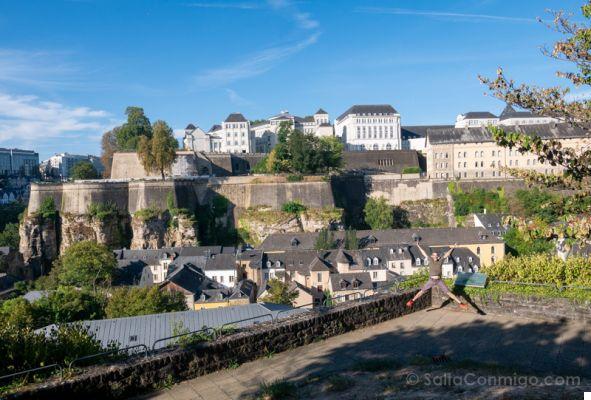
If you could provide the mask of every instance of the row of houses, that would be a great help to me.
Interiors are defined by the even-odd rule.
[[[265,298],[270,280],[277,279],[287,284],[298,293],[295,305],[311,305],[321,303],[328,293],[343,301],[371,293],[379,287],[394,283],[429,265],[429,259],[422,256],[416,245],[417,241],[429,252],[446,252],[453,243],[458,245],[444,262],[443,271],[444,277],[452,277],[459,272],[476,272],[482,266],[503,258],[505,254],[504,242],[493,229],[476,227],[472,228],[424,228],[357,231],[358,249],[344,249],[344,232],[335,232],[334,249],[315,250],[318,233],[271,234],[257,249],[216,246],[169,248],[153,250],[119,250],[115,252],[120,272],[117,283],[145,286],[158,285],[162,290],[179,291],[185,296],[189,309],[200,309],[252,303]]]

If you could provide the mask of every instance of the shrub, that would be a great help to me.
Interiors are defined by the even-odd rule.
[[[392,228],[394,221],[393,207],[389,205],[384,197],[376,198],[369,198],[366,203],[364,208],[365,222],[373,229],[387,229]]]
[[[57,216],[57,212],[55,203],[53,197],[45,197],[42,202],[36,214],[43,219],[53,219]]]
[[[18,249],[20,240],[19,231],[19,227],[17,223],[8,223],[2,232],[0,232],[0,246],[7,246],[13,249]]]
[[[318,233],[314,248],[317,250],[325,250],[332,249],[336,248],[336,243],[333,232],[323,228]]]
[[[303,175],[299,174],[291,174],[287,176],[287,181],[290,182],[299,182],[303,180]]]
[[[404,167],[402,171],[402,174],[416,174],[421,172],[420,167],[416,166],[412,166],[414,167]]]
[[[64,251],[56,263],[50,274],[57,281],[59,285],[67,285],[79,287],[97,288],[99,286],[110,285],[117,265],[116,259],[111,251],[105,246],[93,241],[82,241],[73,244]]]
[[[92,203],[88,205],[87,212],[88,215],[101,221],[104,221],[112,217],[116,217],[118,214],[118,208],[114,203],[110,202],[104,203]]]
[[[15,223],[19,222],[21,216],[26,209],[25,205],[19,202],[14,202],[6,204],[0,204],[0,230],[4,230],[7,224],[11,223]]]
[[[117,288],[112,291],[105,310],[106,318],[116,318],[132,316],[153,314],[177,311],[185,311],[187,307],[184,296],[179,292],[159,291],[157,286],[148,288],[130,287]]]
[[[482,213],[486,208],[487,212],[500,213],[507,211],[507,203],[503,191],[487,191],[483,189],[475,189],[470,192],[464,192],[458,189],[457,189],[452,192],[452,196],[454,201],[454,214],[457,216],[464,216],[473,213]]]
[[[282,204],[282,211],[295,214],[298,214],[307,209],[307,207],[305,206],[300,202],[296,200]]]
[[[139,219],[143,221],[148,221],[153,220],[159,218],[162,214],[163,211],[153,205],[146,208],[138,210],[133,214],[134,217]]]
[[[71,167],[70,172],[70,178],[74,180],[92,179],[96,179],[100,177],[99,173],[90,161],[83,160],[77,163]]]

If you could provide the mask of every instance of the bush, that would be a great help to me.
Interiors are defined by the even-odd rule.
[[[315,244],[314,248],[317,250],[325,250],[332,249],[336,248],[336,243],[333,232],[328,230],[324,228],[319,231]]]
[[[112,217],[116,217],[118,214],[118,208],[114,203],[110,202],[104,203],[92,203],[88,205],[87,212],[88,215],[101,221],[104,221]]]
[[[43,219],[53,219],[57,216],[57,212],[55,203],[53,197],[45,197],[42,202],[36,214]]]
[[[503,190],[493,191],[487,191],[483,189],[475,189],[470,192],[464,192],[459,189],[452,191],[452,195],[454,202],[454,214],[457,216],[464,216],[473,213],[482,213],[485,209],[489,212],[496,213],[502,213],[507,211],[507,204]]]
[[[404,167],[402,171],[402,174],[417,174],[421,172],[421,171],[420,167],[416,166],[412,167]]]
[[[57,261],[50,274],[59,285],[93,288],[94,289],[101,286],[110,285],[117,265],[116,259],[111,251],[104,245],[91,241],[82,241],[73,244],[65,250]]]
[[[106,318],[114,318],[170,312],[187,310],[187,307],[184,296],[179,292],[171,292],[161,291],[155,286],[150,288],[128,287],[117,288],[112,291],[105,310]]]
[[[0,246],[7,246],[13,249],[18,249],[20,240],[19,231],[19,227],[17,223],[8,223],[2,232],[0,232]]]
[[[369,198],[366,203],[364,208],[365,222],[373,229],[387,229],[392,228],[394,221],[393,207],[389,205],[384,197],[376,198]]]
[[[509,253],[515,256],[519,256],[543,253],[551,253],[554,249],[554,243],[544,238],[528,238],[525,233],[514,227],[512,227],[502,236],[506,244]]]
[[[296,200],[282,204],[282,211],[294,214],[298,214],[306,210],[308,208],[302,204],[302,203]]]
[[[303,180],[303,175],[299,174],[291,174],[287,176],[287,181],[290,182],[299,182]]]
[[[4,230],[7,224],[12,223],[16,223],[20,221],[20,217],[25,210],[25,205],[19,202],[14,202],[6,204],[0,204],[0,230]]]
[[[163,211],[153,205],[146,208],[138,210],[133,214],[133,217],[137,218],[145,222],[159,218],[162,214]]]
[[[89,161],[84,160],[77,163],[71,167],[70,172],[70,178],[75,180],[90,179],[97,179],[101,177],[93,164]]]
[[[588,259],[580,257],[571,257],[564,261],[557,257],[540,254],[518,257],[507,257],[489,266],[483,267],[481,272],[485,272],[489,275],[489,279],[496,280],[530,283],[552,284],[558,286],[578,286],[591,287],[591,271]]]

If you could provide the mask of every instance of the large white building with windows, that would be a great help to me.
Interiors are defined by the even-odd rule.
[[[338,117],[335,122],[335,134],[342,139],[346,146],[347,150],[353,151],[372,150],[390,150],[401,149],[402,145],[401,135],[400,114],[390,105],[354,105]]]
[[[554,122],[559,122],[556,118],[541,116],[528,111],[516,111],[511,105],[507,105],[500,115],[499,117],[487,111],[481,112],[468,112],[464,114],[458,115],[456,119],[455,128],[475,128],[500,125],[501,126],[507,126],[541,124],[546,124]]]
[[[213,125],[211,129],[206,133],[200,128],[190,123],[186,128],[183,143],[185,150],[206,152],[245,153],[251,153],[255,152],[255,144],[254,131],[251,131],[250,122],[240,113],[232,113],[219,125]]]

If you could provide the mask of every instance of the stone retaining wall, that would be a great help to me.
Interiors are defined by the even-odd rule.
[[[570,320],[591,322],[591,303],[576,303],[564,298],[554,298],[535,296],[534,295],[528,296],[509,293],[497,294],[492,293],[478,296],[471,296],[469,299],[476,307],[486,314],[507,315],[518,317],[549,320],[556,321],[566,319]],[[432,301],[434,305],[440,305],[445,298],[438,290],[432,290],[433,297]]]
[[[6,396],[6,399],[104,399],[129,397],[161,387],[164,382],[168,383],[185,380],[226,368],[233,364],[248,362],[274,352],[281,352],[361,328],[373,325],[410,313],[405,304],[417,291],[411,291],[400,294],[384,294],[371,298],[339,305],[327,311],[314,311],[294,316],[274,324],[266,323],[220,338],[213,342],[203,343],[187,348],[159,352],[146,358],[140,357],[129,361],[101,367],[91,368],[81,374],[69,379],[51,381],[26,387],[15,393]],[[412,311],[417,311],[428,307],[431,303],[431,296],[424,296],[416,302]]]

